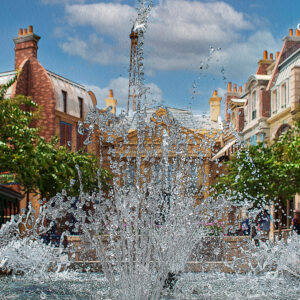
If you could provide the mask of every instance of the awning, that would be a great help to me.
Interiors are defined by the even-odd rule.
[[[2,195],[2,197],[4,197],[9,200],[13,199],[20,200],[24,197],[22,194],[14,190],[3,185],[0,185],[0,199]]]
[[[215,160],[223,156],[226,151],[233,145],[234,145],[236,141],[234,140],[232,141],[223,147],[212,159],[213,160]]]
[[[243,98],[240,99],[232,98],[231,101],[232,102],[239,104],[244,104],[245,103],[247,99]]]

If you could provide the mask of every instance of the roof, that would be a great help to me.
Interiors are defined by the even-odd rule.
[[[218,123],[210,120],[210,116],[205,114],[199,115],[194,115],[190,110],[186,110],[175,108],[167,107],[163,107],[166,111],[168,116],[175,119],[181,126],[190,129],[198,130],[203,129],[218,129]],[[151,118],[156,112],[160,108],[150,108],[145,110],[144,117],[145,122],[149,123]],[[129,121],[130,123],[130,129],[135,129],[137,126],[137,122],[136,113],[134,113]]]
[[[231,146],[235,144],[236,141],[234,140],[230,142],[221,149],[212,159],[212,160],[216,160],[222,157],[225,153]]]
[[[248,90],[250,85],[253,81],[269,81],[271,79],[272,75],[266,75],[258,74],[254,74],[250,76],[249,77],[246,83],[246,87],[245,90]]]
[[[24,196],[20,193],[3,185],[0,185],[0,195],[2,195],[7,198],[9,199],[13,199],[15,198],[19,200],[23,198]]]
[[[259,74],[255,74],[254,76],[256,80],[270,80],[271,79],[271,75],[265,75]]]
[[[275,80],[273,87],[277,85],[279,85],[284,81],[290,77],[290,73],[292,68],[295,66],[300,66],[300,51],[298,51],[298,55],[295,55],[292,60],[286,59],[290,61],[284,61],[279,67],[279,71]]]
[[[240,104],[244,104],[246,101],[246,99],[244,98],[237,99],[233,98],[232,97],[231,102],[232,102]]]
[[[16,71],[10,71],[6,72],[0,73],[0,85],[4,85],[8,83],[17,73]],[[12,85],[7,91],[6,96],[6,98],[10,98],[11,96],[12,91],[13,87]]]
[[[68,103],[67,108],[67,113],[76,117],[80,118],[79,98],[83,99],[83,112],[85,117],[87,112],[93,109],[94,106],[93,101],[87,90],[84,86],[74,82],[51,71],[47,70],[49,76],[53,85],[55,91],[56,105],[56,109],[63,112],[64,111],[63,96],[62,91],[67,92],[67,99]]]

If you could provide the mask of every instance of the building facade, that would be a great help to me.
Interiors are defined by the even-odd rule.
[[[282,46],[280,52],[276,53],[275,57],[271,53],[268,57],[268,53],[265,49],[263,59],[259,60],[256,73],[250,76],[244,86],[244,90],[240,87],[238,92],[235,84],[233,91],[231,82],[228,83],[228,90],[225,96],[225,120],[230,123],[234,130],[240,134],[248,145],[257,145],[258,142],[269,144],[274,142],[277,138],[287,130],[292,127],[294,123],[300,119],[300,32],[297,28],[295,32],[290,28],[288,36],[284,37]],[[293,210],[300,210],[300,198],[297,194],[293,202],[287,201],[287,205],[284,208],[286,216],[285,224],[286,228],[290,228]],[[226,156],[226,150],[231,153],[234,152],[233,141],[234,137],[232,136],[216,158],[220,159],[221,157]]]
[[[81,149],[97,155],[97,146],[94,142],[86,146],[83,143],[86,137],[78,133],[78,123],[83,122],[88,112],[94,108],[97,104],[96,98],[92,91],[88,91],[84,86],[74,82],[44,68],[38,59],[38,44],[40,37],[33,32],[33,27],[30,25],[28,29],[20,29],[17,37],[13,39],[15,44],[15,63],[14,70],[9,72],[0,73],[0,84],[6,84],[16,75],[18,70],[20,74],[16,82],[7,91],[6,98],[12,98],[19,94],[31,97],[34,102],[38,105],[41,111],[37,125],[40,129],[40,134],[48,141],[55,135],[59,137],[60,145],[64,145],[72,151],[77,151]],[[10,204],[8,196],[0,198],[2,210],[4,212],[12,214],[8,208]],[[26,201],[12,192],[13,199],[21,199],[18,208],[19,210],[26,207]],[[31,195],[31,200],[33,207],[38,211],[39,205],[38,200]],[[16,184],[13,189],[20,192],[20,188]],[[12,187],[2,185],[1,188],[6,189]],[[9,216],[4,216],[8,219]],[[7,189],[5,194],[7,196]]]

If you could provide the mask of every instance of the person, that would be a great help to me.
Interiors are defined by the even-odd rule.
[[[244,218],[242,222],[241,227],[243,235],[250,235],[250,229],[249,220],[248,218]]]
[[[293,229],[297,234],[300,234],[300,211],[294,210],[294,217],[292,221]]]
[[[259,222],[259,230],[261,231],[261,235],[265,237],[267,237],[269,236],[270,226],[270,215],[267,210],[264,210],[264,212],[262,216],[260,217]]]

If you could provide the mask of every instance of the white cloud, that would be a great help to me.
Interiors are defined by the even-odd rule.
[[[128,60],[127,57],[119,48],[105,42],[103,37],[99,37],[95,34],[90,34],[86,42],[82,40],[78,37],[67,37],[64,42],[61,42],[60,45],[63,51],[71,55],[77,55],[87,60],[101,64],[106,65],[123,63],[127,63]]]
[[[225,65],[228,77],[240,77],[242,68],[244,75],[253,72],[257,61],[266,47],[275,48],[277,42],[267,30],[254,31],[257,26],[255,21],[250,22],[244,14],[236,10],[228,4],[220,1],[214,2],[206,2],[183,0],[161,0],[152,13],[145,43],[146,58],[145,62],[146,68],[150,73],[156,70],[197,70],[201,61],[207,60],[209,47],[214,46],[222,48],[217,60],[211,63],[208,73],[220,73],[220,65]],[[136,13],[134,8],[125,4],[99,2],[101,3],[66,5],[66,12],[68,21],[71,26],[90,26],[95,32],[87,37],[70,37],[61,44],[62,49],[66,52],[100,64],[129,63],[129,50],[130,44],[128,36]]]
[[[66,5],[66,11],[68,18],[70,24],[78,26],[79,25],[86,25],[91,26],[99,33],[108,36],[108,35],[118,39],[120,41],[128,40],[129,31],[134,18],[136,13],[135,9],[129,5],[116,3],[100,3],[81,5]]]
[[[245,80],[252,74],[256,71],[258,61],[263,58],[263,51],[267,49],[269,53],[274,53],[280,50],[277,45],[280,45],[280,41],[275,39],[270,32],[264,30],[260,30],[251,35],[246,41],[242,42],[236,42],[231,45],[224,51],[223,56],[223,61],[226,68],[230,74],[233,78],[245,78]]]
[[[128,78],[121,77],[113,79],[109,82],[108,86],[102,88],[98,86],[87,86],[87,88],[95,93],[97,100],[98,106],[101,108],[105,107],[105,99],[108,98],[109,90],[112,89],[114,93],[114,97],[117,99],[118,103],[117,108],[120,113],[121,109],[125,110],[127,106],[128,96],[128,82],[129,82]],[[149,92],[150,92],[147,96],[149,102],[153,102],[160,103],[162,100],[162,91],[155,83],[150,83],[145,85],[149,88]]]

